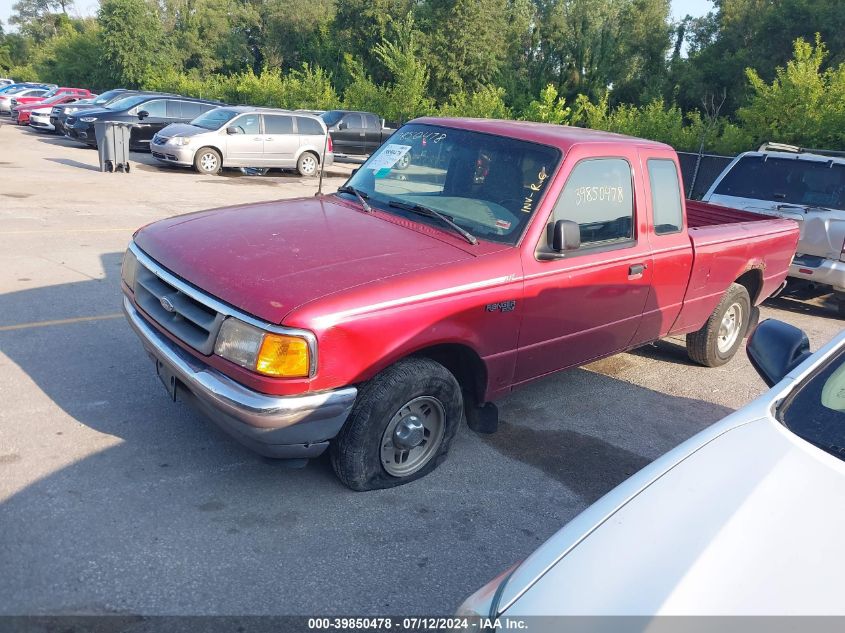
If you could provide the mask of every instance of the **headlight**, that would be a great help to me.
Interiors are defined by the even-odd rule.
[[[214,353],[243,367],[262,374],[279,377],[307,377],[310,371],[311,361],[308,341],[301,337],[267,332],[230,316],[223,322],[215,344]]]
[[[82,117],[81,116],[80,121],[84,122],[89,123],[95,122],[97,120],[96,117]]]
[[[177,136],[169,139],[166,144],[170,145],[187,146],[190,142],[190,137],[181,137]]]
[[[135,283],[138,264],[137,258],[131,250],[129,248],[124,254],[121,271],[121,277],[124,283],[134,292],[135,288]]]

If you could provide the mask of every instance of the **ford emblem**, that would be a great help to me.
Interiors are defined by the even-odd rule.
[[[160,303],[164,310],[170,313],[174,312],[175,307],[171,300],[166,295],[160,298]]]

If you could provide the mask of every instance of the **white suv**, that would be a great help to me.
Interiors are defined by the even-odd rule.
[[[787,145],[770,143],[763,146],[757,152],[747,152],[737,156],[715,181],[702,199],[709,203],[794,219],[800,224],[801,231],[796,255],[790,268],[789,276],[810,281],[815,285],[832,288],[839,301],[840,313],[845,313],[845,153],[810,151]]]

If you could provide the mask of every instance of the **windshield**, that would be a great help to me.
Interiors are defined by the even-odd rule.
[[[798,158],[777,158],[769,156],[745,156],[737,162],[715,189],[714,194],[797,205],[845,209],[845,165],[831,161],[810,160]]]
[[[779,416],[784,425],[795,434],[840,459],[845,460],[845,351],[840,353],[829,361],[788,398],[782,407]]]
[[[224,108],[217,108],[206,112],[191,121],[191,125],[210,130],[218,130],[240,112]]]
[[[390,202],[425,206],[447,216],[462,228],[481,239],[515,245],[542,197],[561,156],[559,150],[551,147],[499,136],[437,126],[411,124],[403,127],[375,152],[347,183],[366,196],[371,205],[407,217],[407,212],[391,207]],[[415,215],[409,217],[440,227],[438,221]]]
[[[58,94],[58,88],[54,88],[40,95],[46,99],[54,96]]]
[[[134,95],[117,100],[105,106],[108,109],[118,111],[126,110],[138,104],[151,98],[151,95]]]
[[[104,93],[100,95],[90,103],[97,105],[104,105],[112,101],[117,99],[126,92],[122,90],[112,90]]]
[[[319,115],[321,117],[328,127],[330,127],[337,123],[342,117],[345,113],[342,111],[329,111],[323,113]]]

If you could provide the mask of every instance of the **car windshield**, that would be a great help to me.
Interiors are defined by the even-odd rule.
[[[134,95],[117,100],[105,106],[108,109],[116,111],[121,111],[129,109],[138,104],[151,98],[151,95]]]
[[[125,92],[121,90],[111,90],[113,91],[108,91],[100,95],[90,103],[97,105],[104,105],[110,102],[110,101],[118,99],[119,96]]]
[[[50,98],[58,94],[58,88],[54,88],[40,95],[41,97],[46,98],[44,99]]]
[[[787,398],[779,412],[779,418],[788,429],[800,437],[840,459],[845,461],[845,351],[841,351],[807,379],[801,387]]]
[[[437,211],[477,237],[491,241],[512,244],[517,242],[541,200],[562,154],[556,148],[505,137],[445,127],[416,124],[409,124],[397,131],[362,166],[347,184],[369,198],[371,206],[407,216],[408,211],[397,210],[393,205],[411,206],[418,205]],[[436,219],[413,214],[413,219],[425,221],[439,227],[444,225]]]
[[[240,112],[224,108],[217,108],[206,112],[191,121],[191,125],[210,130],[218,130],[226,123],[236,116]]]
[[[323,113],[319,115],[323,120],[327,126],[331,127],[339,121],[345,113],[342,111],[329,111]]]
[[[715,189],[714,194],[804,206],[818,206],[845,210],[845,164],[831,160],[801,159],[796,154],[796,158],[784,158],[768,156],[745,156],[737,162]]]

